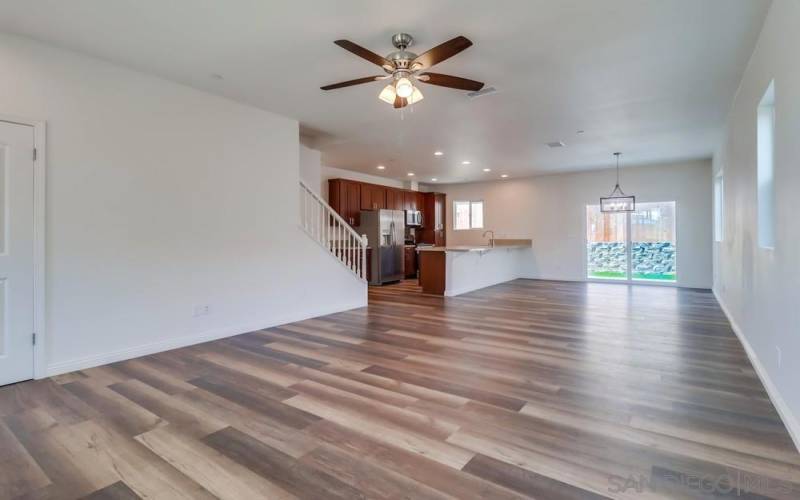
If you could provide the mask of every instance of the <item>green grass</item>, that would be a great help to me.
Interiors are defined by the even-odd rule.
[[[638,273],[634,272],[632,275],[632,279],[646,280],[669,281],[676,281],[676,275],[673,273]],[[614,279],[626,279],[626,273],[615,271],[598,271],[589,273],[589,278]]]
[[[626,279],[626,273],[622,272],[612,271],[597,271],[589,273],[589,277],[594,278],[600,278],[621,279]]]
[[[675,273],[633,273],[633,278],[636,279],[648,280],[671,281],[676,281],[676,277]]]

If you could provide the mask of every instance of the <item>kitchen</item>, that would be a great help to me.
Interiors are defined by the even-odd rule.
[[[417,191],[340,178],[329,179],[329,205],[360,234],[367,236],[367,280],[370,285],[377,286],[395,283],[405,279],[418,279],[424,293],[452,296],[521,277],[532,260],[531,239],[496,239],[491,231],[486,245],[464,246],[447,246],[445,225],[447,200],[444,193]]]

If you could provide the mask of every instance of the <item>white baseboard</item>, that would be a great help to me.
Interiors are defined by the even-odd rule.
[[[716,289],[712,287],[712,292],[731,325],[733,330],[743,347],[760,380],[764,386],[771,401],[775,407],[799,453],[800,451],[800,423],[786,403],[775,385],[770,378],[768,373],[760,361],[752,347],[744,335],[742,330],[731,314],[727,306],[721,298]]]
[[[247,333],[254,331],[312,318],[367,306],[366,293],[362,302],[342,306],[332,307],[323,307],[316,310],[274,319],[264,323],[245,325],[238,325],[154,342],[90,356],[63,361],[48,365],[45,376],[51,376],[94,367],[196,344]]]

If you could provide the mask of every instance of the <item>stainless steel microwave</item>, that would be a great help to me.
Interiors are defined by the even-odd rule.
[[[405,210],[405,217],[406,221],[405,225],[408,227],[417,227],[422,226],[423,222],[422,212],[418,210]]]

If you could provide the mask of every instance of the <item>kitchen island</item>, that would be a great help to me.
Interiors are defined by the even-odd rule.
[[[471,246],[419,247],[419,281],[424,293],[453,296],[522,277],[530,276],[533,263],[532,241],[524,239],[494,239],[486,246]]]

